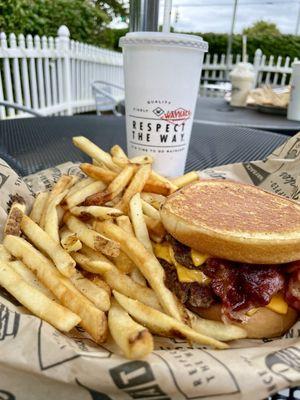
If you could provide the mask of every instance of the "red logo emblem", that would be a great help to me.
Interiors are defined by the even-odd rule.
[[[160,118],[173,124],[178,124],[182,123],[187,120],[191,117],[191,112],[192,111],[181,108],[177,108],[176,110],[170,111],[165,112]]]

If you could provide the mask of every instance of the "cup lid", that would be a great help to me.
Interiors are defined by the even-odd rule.
[[[175,33],[153,32],[131,32],[122,37],[121,36],[119,43],[120,47],[131,45],[141,45],[168,46],[179,46],[192,48],[201,50],[207,53],[208,47],[208,42],[203,41],[202,37],[194,35],[182,34]]]

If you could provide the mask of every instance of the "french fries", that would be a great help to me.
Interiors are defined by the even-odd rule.
[[[137,193],[131,198],[129,207],[130,209],[130,214],[136,238],[139,240],[150,253],[153,253],[152,245],[150,240],[148,231],[145,222],[143,215],[141,202],[140,195],[141,194]]]
[[[70,212],[74,215],[80,217],[84,217],[91,218],[93,217],[102,220],[116,218],[123,215],[123,212],[118,209],[110,207],[94,206],[78,206],[70,209]]]
[[[187,311],[189,316],[192,329],[199,333],[209,336],[217,340],[222,341],[228,341],[240,339],[247,337],[247,332],[242,328],[238,326],[230,324],[223,324],[222,322],[203,319],[188,310]]]
[[[121,248],[140,270],[156,294],[161,305],[166,313],[171,316],[180,321],[187,321],[186,314],[182,307],[176,299],[172,292],[165,286],[164,281],[165,275],[162,267],[154,255],[148,252],[140,242],[134,237],[127,238],[127,237],[123,230],[116,225],[105,222],[96,222],[96,230],[116,241],[120,244]]]
[[[105,259],[104,260],[100,259],[100,257],[97,259],[92,259],[87,256],[87,255],[83,254],[80,252],[73,252],[75,253],[71,253],[71,255],[78,265],[83,269],[91,273],[100,274],[102,274],[107,271],[111,270],[111,266],[109,261]]]
[[[149,164],[145,164],[145,165],[140,166],[134,176],[127,188],[123,196],[121,201],[116,205],[116,208],[118,208],[123,211],[127,212],[130,200],[137,193],[141,192],[143,189],[149,177],[151,172],[151,168]]]
[[[84,163],[79,166],[86,176],[82,178],[75,176],[62,175],[50,192],[39,193],[34,201],[29,217],[25,214],[27,205],[15,198],[6,223],[4,242],[0,246],[0,284],[35,315],[45,320],[61,331],[68,332],[78,324],[87,332],[96,343],[104,343],[109,332],[125,356],[130,359],[139,359],[145,357],[153,351],[154,346],[152,334],[170,337],[178,336],[189,341],[222,349],[228,348],[223,342],[246,337],[246,332],[242,328],[200,318],[185,308],[165,285],[165,272],[153,252],[154,242],[160,243],[165,239],[166,233],[159,212],[168,195],[199,178],[195,171],[170,180],[152,171],[153,157],[147,155],[129,158],[118,144],[113,146],[108,154],[86,138],[79,136],[73,138],[74,144],[92,158],[91,163]]]
[[[86,297],[99,309],[103,311],[108,311],[110,307],[110,297],[107,292],[107,291],[94,284],[94,283],[84,277],[80,272],[75,272],[70,279],[74,286]]]
[[[117,225],[130,235],[134,236],[134,233],[132,225],[130,219],[127,215],[122,215],[124,216],[117,217],[116,220]]]
[[[85,153],[95,160],[100,163],[103,163],[105,166],[113,171],[118,172],[120,171],[120,168],[115,164],[114,164],[110,155],[110,154],[102,150],[88,139],[82,136],[76,136],[78,137],[73,137],[73,144]]]
[[[91,178],[102,181],[105,183],[109,183],[113,181],[116,177],[117,173],[96,165],[86,163],[82,163],[80,166],[81,170],[87,175]]]
[[[78,238],[76,233],[72,232],[65,227],[61,229],[60,234],[60,242],[62,247],[69,253],[78,251],[82,248],[82,244]]]
[[[74,192],[70,195],[66,196],[63,206],[64,206],[68,209],[72,208],[85,201],[86,198],[105,189],[106,185],[106,184],[101,181],[95,181]]]
[[[148,328],[151,332],[161,336],[186,338],[188,340],[199,344],[206,345],[219,349],[224,349],[228,348],[228,345],[222,342],[199,333],[195,331],[183,323],[175,319],[136,300],[131,299],[114,290],[113,291],[113,295],[120,305],[137,321]]]
[[[77,294],[76,288],[66,279],[59,272],[54,266],[49,259],[44,256],[29,243],[25,239],[11,235],[7,235],[4,240],[4,245],[9,252],[15,257],[21,259],[25,265],[33,271],[41,282],[52,292],[63,305],[71,310],[81,318],[80,324],[91,336],[97,343],[101,343],[106,340],[107,332],[107,320],[104,312],[98,309],[87,299],[79,293]]]
[[[178,177],[172,180],[172,183],[178,187],[178,188],[182,188],[182,187],[195,181],[199,179],[199,176],[197,172],[196,171],[192,171],[184,175]]]
[[[35,199],[30,213],[29,216],[35,223],[39,224],[48,198],[49,197],[49,193],[47,192],[39,192]]]
[[[55,242],[49,235],[27,216],[24,213],[21,223],[21,230],[36,247],[48,255],[53,261],[57,268],[61,273],[67,277],[70,277],[75,271],[75,262],[67,252],[61,247],[59,243]]]
[[[159,210],[164,203],[166,199],[166,197],[160,194],[155,193],[143,192],[141,194],[141,198],[148,203],[158,210]]]
[[[45,320],[58,329],[62,331],[68,332],[77,325],[81,321],[80,317],[68,309],[54,302],[37,289],[30,285],[16,272],[6,263],[0,261],[0,284],[23,305],[35,315]]]
[[[64,217],[64,221],[68,228],[77,235],[80,241],[96,251],[100,251],[104,254],[113,257],[117,257],[120,253],[120,247],[118,243],[107,238],[95,231],[87,227],[84,223],[74,216],[67,212]]]
[[[145,357],[153,351],[154,347],[153,338],[150,332],[143,326],[135,322],[123,308],[118,303],[114,301],[109,311],[108,318],[108,324],[112,337],[128,359],[140,359]]]
[[[7,220],[5,226],[4,231],[4,235],[8,235],[9,234],[17,236],[19,236],[21,231],[20,226],[23,215],[26,209],[25,203],[20,200],[13,202],[13,203],[9,212]]]
[[[129,182],[133,175],[135,170],[135,165],[127,165],[113,181],[108,186],[105,191],[101,192],[95,194],[90,196],[85,200],[84,205],[88,206],[93,205],[101,205],[106,203],[112,200],[122,192]]]

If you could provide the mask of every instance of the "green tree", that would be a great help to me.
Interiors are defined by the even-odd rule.
[[[256,36],[265,35],[276,36],[281,35],[281,33],[275,23],[266,22],[266,21],[261,20],[256,22],[250,27],[246,28],[243,30],[243,34],[250,36]]]
[[[25,34],[55,36],[60,25],[67,25],[71,33],[71,38],[80,41],[91,44],[100,45],[103,38],[103,32],[114,16],[127,16],[127,10],[122,0],[105,0],[107,1],[94,0],[0,0],[0,31],[4,31],[8,34],[12,32],[17,34],[21,33]]]

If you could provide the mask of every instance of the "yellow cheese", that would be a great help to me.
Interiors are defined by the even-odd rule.
[[[271,310],[280,314],[286,314],[288,310],[288,305],[283,298],[281,294],[275,294],[271,299],[270,303],[266,305],[266,308],[268,308]],[[247,316],[251,316],[255,314],[258,310],[258,308],[252,308],[254,309],[250,309],[246,314]]]
[[[166,242],[162,242],[164,243],[155,243],[154,246],[154,252],[157,258],[159,258],[163,259],[168,262],[168,263],[173,264],[172,260],[170,256],[169,247],[170,247],[168,243]]]
[[[286,314],[288,310],[288,305],[283,298],[281,294],[277,294],[273,296],[270,302],[266,307],[273,311],[278,313],[281,314]]]
[[[169,254],[172,261],[172,264],[175,265],[177,272],[178,278],[180,282],[197,282],[203,284],[207,284],[211,281],[210,280],[201,270],[195,270],[189,269],[185,267],[176,261],[174,254],[174,252],[171,246],[169,246]]]
[[[249,310],[248,310],[246,314],[246,315],[250,317],[251,316],[255,314],[258,310],[258,308],[254,308]]]
[[[205,261],[209,258],[209,256],[204,254],[200,253],[197,251],[193,249],[191,249],[191,257],[194,265],[198,267],[199,266],[203,265]]]
[[[177,263],[176,267],[178,278],[180,282],[197,282],[201,284],[207,284],[211,281],[210,280],[202,271],[188,269]]]

